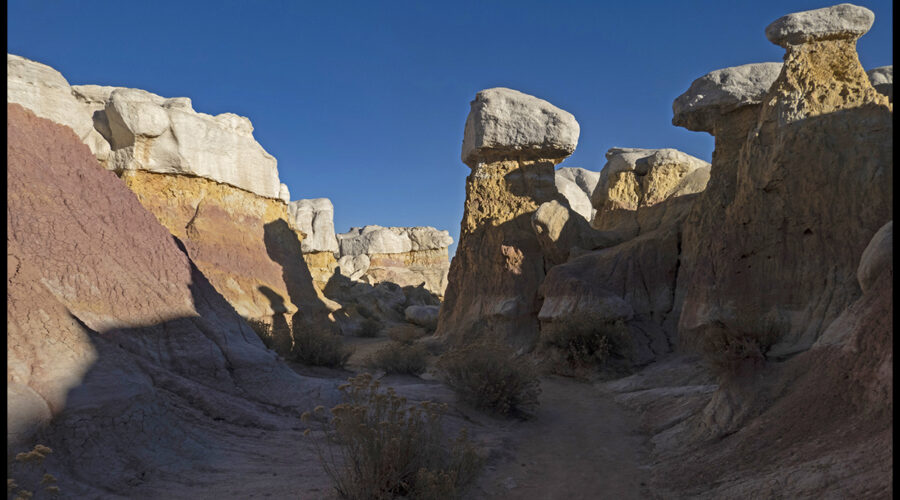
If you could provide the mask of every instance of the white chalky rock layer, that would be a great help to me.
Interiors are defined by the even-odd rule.
[[[773,22],[766,28],[765,33],[769,41],[783,47],[805,43],[817,40],[840,39],[853,39],[858,38],[867,32],[874,23],[874,13],[867,8],[847,3],[842,3],[834,6],[789,14],[780,18]]]
[[[350,232],[337,234],[341,256],[355,255],[390,254],[445,248],[453,243],[448,231],[441,231],[431,227],[383,227],[375,225],[370,225],[360,228],[351,228]]]
[[[481,162],[493,161],[507,158],[562,159],[574,152],[580,132],[579,126],[573,115],[539,98],[511,89],[499,87],[480,91],[470,105],[471,109],[466,121],[461,156],[463,162],[472,167]]]
[[[695,131],[713,132],[715,120],[720,116],[745,106],[759,104],[780,73],[783,63],[777,62],[748,64],[716,70],[695,80],[687,91],[673,101],[673,125],[682,127]]]
[[[304,253],[313,252],[330,252],[335,253],[339,252],[338,242],[336,238],[333,220],[334,216],[334,208],[332,202],[327,198],[318,198],[293,201],[289,203],[288,210],[295,228],[306,234],[301,243],[301,248]]]
[[[572,210],[582,216],[588,221],[593,219],[595,211],[591,204],[590,198],[600,179],[600,173],[576,167],[564,167],[556,170],[555,175],[555,182],[557,189],[567,200]]]

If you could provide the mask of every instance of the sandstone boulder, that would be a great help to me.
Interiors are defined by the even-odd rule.
[[[291,201],[288,208],[294,227],[305,234],[302,244],[302,249],[305,253],[312,252],[325,252],[340,253],[334,227],[334,208],[332,202],[327,198],[312,199]]]
[[[563,167],[556,170],[555,175],[555,183],[559,192],[568,202],[571,209],[589,221],[594,220],[595,210],[592,205],[590,199],[600,179],[600,173],[576,167]]]
[[[408,307],[404,311],[404,316],[406,321],[430,330],[434,330],[437,324],[440,306],[428,305],[413,305]]]
[[[564,158],[574,152],[580,131],[579,126],[573,115],[543,100],[512,89],[499,87],[479,91],[471,105],[471,109],[466,121],[462,150],[462,161],[471,167],[478,163],[512,156],[535,159],[552,158]]]
[[[874,88],[880,93],[887,96],[892,103],[892,65],[875,68],[868,71],[867,74]]]
[[[766,36],[771,42],[784,47],[817,41],[839,39],[856,39],[868,32],[874,22],[874,13],[867,8],[846,3],[834,6],[789,14],[774,21],[765,30]]]
[[[370,261],[368,255],[362,254],[358,255],[346,255],[341,257],[338,261],[338,272],[344,276],[352,280],[358,280],[365,274],[369,267]]]
[[[714,135],[715,123],[722,116],[744,107],[758,105],[781,71],[782,63],[773,62],[749,64],[717,70],[695,80],[687,91],[674,100],[672,124],[695,131],[705,131]]]

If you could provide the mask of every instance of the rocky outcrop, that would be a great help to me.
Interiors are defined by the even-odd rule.
[[[606,154],[607,162],[600,174],[600,179],[591,199],[597,214],[590,224],[600,230],[619,232],[625,240],[650,231],[666,221],[683,217],[682,211],[672,210],[674,203],[668,201],[704,190],[709,177],[709,163],[673,149],[612,148]],[[679,207],[688,206],[682,202]]]
[[[330,314],[341,307],[321,294],[337,263],[334,254],[302,251],[302,234],[292,224],[297,221],[287,209],[288,188],[279,181],[276,160],[254,140],[249,119],[228,113],[213,116],[193,111],[189,98],[165,98],[142,90],[106,86],[86,85],[69,88],[62,76],[51,68],[9,55],[10,87],[23,90],[10,91],[10,98],[29,97],[27,105],[42,109],[61,109],[59,116],[75,116],[91,125],[92,132],[81,136],[87,144],[94,133],[107,145],[106,150],[91,148],[105,167],[116,172],[144,206],[181,242],[194,262],[220,294],[245,318],[283,326],[297,323],[319,329],[333,328],[334,319]],[[284,328],[279,328],[281,338],[266,338],[267,344],[283,354],[289,353],[293,342]],[[55,89],[50,93],[33,91],[45,87]],[[83,127],[81,122],[64,125]]]
[[[554,199],[542,204],[533,214],[531,222],[544,256],[546,269],[565,262],[574,254],[578,254],[598,248],[606,248],[619,243],[623,240],[618,233],[597,231],[592,228],[589,223],[572,210]]]
[[[334,208],[332,202],[327,198],[318,198],[290,201],[287,205],[292,227],[304,234],[301,246],[304,260],[317,287],[322,291],[338,266],[337,260],[339,252],[333,221],[334,215]]]
[[[476,96],[466,121],[461,159],[473,170],[466,180],[466,199],[458,249],[450,267],[449,282],[441,310],[436,334],[453,342],[481,336],[491,336],[521,347],[531,347],[538,338],[537,309],[537,289],[544,277],[545,267],[540,245],[531,224],[531,218],[541,204],[553,200],[566,203],[555,187],[553,167],[574,151],[580,129],[573,116],[545,101],[505,88],[481,90]]]
[[[787,47],[782,70],[755,110],[752,105],[726,114],[715,122],[716,150],[713,159],[713,179],[698,210],[707,210],[691,220],[684,237],[699,247],[695,262],[702,262],[685,285],[685,297],[679,331],[684,342],[714,354],[742,344],[773,360],[807,350],[841,311],[860,296],[854,275],[860,254],[874,233],[892,216],[891,202],[892,166],[891,127],[892,107],[885,96],[875,92],[854,51],[856,39],[870,25],[863,8],[840,6],[780,19],[767,32],[769,38]]]
[[[39,442],[53,448],[52,457],[45,463],[70,499],[121,496],[157,497],[164,493],[145,489],[149,482],[158,481],[196,497],[203,494],[189,488],[199,467],[216,469],[253,451],[252,443],[239,437],[250,427],[281,433],[292,425],[300,411],[320,402],[318,393],[332,403],[338,396],[330,384],[298,376],[274,355],[212,286],[166,229],[111,172],[104,170],[74,131],[37,116],[17,105],[8,103],[7,140],[8,358],[8,454]],[[298,432],[278,439],[300,439]],[[223,462],[209,463],[211,453]]]
[[[373,285],[382,282],[390,282],[403,287],[420,286],[437,296],[443,296],[447,283],[447,277],[450,266],[448,248],[453,241],[448,232],[429,227],[384,227],[372,225],[359,228],[352,228],[349,232],[336,235],[341,255],[337,270],[344,276]]]
[[[576,167],[562,167],[555,170],[555,182],[558,192],[568,201],[570,209],[580,215],[588,222],[592,221],[596,212],[591,203],[591,197],[600,179],[600,173]]]
[[[33,111],[36,115],[72,128],[79,137],[103,163],[110,152],[109,144],[95,128],[93,124],[91,105],[83,100],[75,93],[61,73],[49,66],[15,55],[7,54],[7,88],[8,102],[17,103]]]
[[[324,297],[321,288],[317,288],[301,247],[301,237],[289,223],[290,216],[284,203],[206,179],[191,176],[131,170],[122,173],[121,177],[146,208],[183,243],[190,257],[211,283],[243,317],[276,325],[299,323],[314,328],[329,328],[333,321],[328,315],[339,307]],[[286,338],[265,339],[271,347],[284,354],[290,352],[292,339]]]
[[[679,311],[676,302],[676,289],[681,263],[682,224],[697,196],[705,188],[709,175],[709,164],[673,149],[652,150],[615,147],[607,153],[608,160],[593,196],[596,212],[594,237],[604,239],[597,250],[585,252],[549,269],[539,293],[543,300],[539,314],[542,333],[577,329],[602,331],[618,321],[624,322],[627,334],[617,337],[611,368],[628,370],[649,363],[672,349]]]
[[[253,127],[248,119],[228,112],[213,116],[193,111],[189,98],[165,98],[139,89],[117,88],[110,92],[104,108],[110,135],[106,137],[111,147],[108,168],[118,171],[134,170],[195,176],[234,186],[263,197],[280,200],[281,188],[275,158],[266,152],[252,136]]]
[[[293,226],[305,235],[301,247],[304,253],[324,252],[339,253],[339,249],[335,233],[334,222],[334,208],[332,202],[327,198],[318,198],[290,201],[288,209]]]
[[[892,104],[892,65],[888,65],[872,69],[867,72],[867,74],[873,87],[880,93],[888,97],[889,100]]]

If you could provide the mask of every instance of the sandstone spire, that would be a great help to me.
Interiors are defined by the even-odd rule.
[[[489,334],[526,348],[536,340],[538,334],[536,292],[544,276],[544,260],[537,237],[531,226],[531,216],[543,202],[555,200],[566,203],[555,187],[554,166],[574,151],[579,134],[579,126],[572,115],[539,98],[506,88],[493,88],[478,92],[466,121],[461,159],[473,169],[466,182],[466,199],[458,250],[451,266],[448,286],[436,334],[457,339]]]

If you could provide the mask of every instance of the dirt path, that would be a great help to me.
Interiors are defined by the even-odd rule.
[[[616,499],[647,498],[641,483],[646,475],[638,466],[645,447],[645,438],[635,430],[635,419],[613,401],[612,395],[590,384],[559,377],[542,378],[541,405],[534,418],[528,422],[512,424],[509,429],[507,456],[488,466],[471,492],[472,498],[533,499]]]

